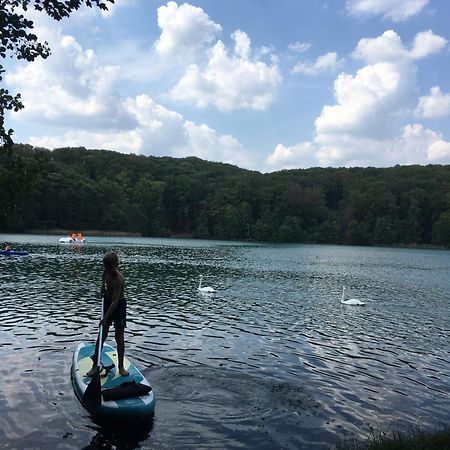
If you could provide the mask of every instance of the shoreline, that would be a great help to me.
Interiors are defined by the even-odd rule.
[[[84,237],[90,236],[111,237],[143,237],[141,233],[137,233],[116,231],[87,230],[81,232]],[[53,235],[59,235],[68,236],[81,231],[76,231],[64,229],[52,229],[48,230],[35,229],[31,230],[26,230],[20,234],[30,234]]]
[[[145,238],[143,237],[156,238],[185,239],[200,240],[204,238],[195,238],[191,233],[176,233],[165,236],[144,236],[138,232],[131,232],[107,230],[84,230],[82,231],[70,229],[32,229],[23,231],[19,233],[15,232],[0,231],[0,233],[32,235],[30,234],[70,236],[74,233],[78,234],[80,231],[84,237],[94,236],[103,237],[126,237]],[[284,242],[262,241],[251,241],[247,240],[237,240],[237,242],[250,242],[264,244],[281,244],[316,245],[333,245],[347,247],[345,246],[366,247],[373,248],[396,249],[436,250],[449,250],[450,248],[442,245],[409,243],[410,244],[398,243],[388,245],[384,244],[374,245],[356,245],[341,243],[331,243],[301,242]],[[222,241],[221,239],[213,238],[205,238],[208,239]]]

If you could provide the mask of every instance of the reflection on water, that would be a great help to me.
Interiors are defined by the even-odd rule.
[[[372,430],[385,431],[408,425],[438,426],[449,419],[449,287],[450,252],[322,246],[268,245],[162,239],[92,238],[83,246],[74,247],[59,245],[56,237],[11,235],[1,238],[30,253],[27,257],[0,258],[0,357],[0,448],[219,448],[269,448],[328,448],[336,441],[350,437],[363,437]],[[153,384],[157,402],[154,421],[130,432],[120,427],[95,422],[78,403],[69,380],[71,357],[78,341],[94,341],[100,310],[99,286],[104,252],[113,249],[119,253],[129,306],[126,351]],[[350,307],[339,304],[343,284],[352,296],[367,302],[365,307]],[[200,274],[204,285],[214,286],[218,293],[208,297],[197,292]]]
[[[103,421],[99,418],[93,418],[94,424],[91,428],[96,431],[88,445],[84,446],[82,450],[91,450],[117,448],[138,448],[141,442],[148,440],[153,429],[154,417],[152,417],[147,420],[139,422],[131,421]]]

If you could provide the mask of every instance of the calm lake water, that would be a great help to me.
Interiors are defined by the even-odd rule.
[[[450,251],[446,251],[306,245],[271,245],[189,240],[87,237],[87,243],[78,247],[60,245],[56,236],[0,235],[0,241],[9,240],[15,249],[29,251],[28,257],[0,257],[0,448],[11,449],[153,448],[158,449],[326,449],[343,440],[415,426],[433,428],[449,422],[450,348]],[[70,378],[71,357],[78,341],[95,341],[100,313],[99,289],[103,254],[110,249],[119,252],[129,305],[126,352],[153,385],[157,403],[153,421],[136,429],[94,422],[73,394]],[[365,307],[350,307],[339,303],[343,284],[351,296],[367,302]],[[204,285],[214,286],[218,293],[211,297],[196,292],[200,274]]]

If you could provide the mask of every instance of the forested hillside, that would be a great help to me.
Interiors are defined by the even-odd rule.
[[[51,151],[24,145],[15,145],[11,150],[0,153],[0,231],[21,232],[38,229],[97,230],[131,232],[152,236],[188,235],[203,238],[312,243],[338,243],[364,245],[427,244],[450,246],[450,166],[398,166],[391,168],[317,168],[262,174],[225,164],[208,162],[193,157],[181,159],[127,155],[109,151],[72,148]]]

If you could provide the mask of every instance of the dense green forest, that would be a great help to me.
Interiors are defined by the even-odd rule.
[[[435,165],[421,166],[399,166],[387,168],[318,168],[291,170],[265,174],[225,164],[205,161],[192,157],[182,159],[128,155],[109,151],[68,148],[51,151],[26,145],[15,145],[0,153],[0,230],[6,232],[25,232],[33,230],[63,229],[76,231],[97,230],[131,232],[149,236],[165,236],[182,235],[203,238],[310,243],[336,243],[360,245],[429,245],[450,246],[450,166]]]

